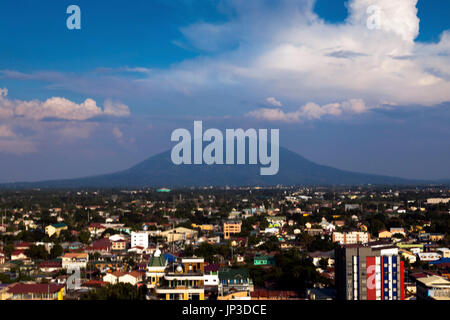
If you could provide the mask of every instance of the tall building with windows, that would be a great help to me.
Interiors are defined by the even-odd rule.
[[[148,248],[148,242],[149,244],[148,237],[148,233],[146,232],[131,232],[131,247],[143,247],[144,249]]]
[[[404,266],[398,254],[398,248],[389,244],[371,243],[366,244],[361,244],[345,245],[338,247],[335,251],[335,274],[336,296],[338,300],[404,300]]]

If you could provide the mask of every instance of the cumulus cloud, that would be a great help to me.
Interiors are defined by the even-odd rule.
[[[104,106],[104,114],[107,115],[119,117],[123,117],[128,116],[130,115],[130,111],[128,106],[119,102],[116,102],[109,99],[105,101]]]
[[[325,116],[340,116],[344,114],[360,114],[366,112],[370,109],[362,99],[352,99],[341,103],[333,103],[320,106],[318,104],[311,102],[304,105],[297,110],[290,112],[285,112],[278,108],[263,108],[251,111],[245,115],[251,117],[259,120],[292,123],[296,123],[308,120],[315,120],[320,119]]]
[[[276,107],[282,107],[282,103],[275,98],[274,97],[270,97],[266,99],[266,102],[270,105]]]
[[[149,108],[165,106],[191,114],[192,109],[185,107],[194,105],[197,113],[207,113],[214,107],[224,110],[238,110],[244,114],[249,112],[254,105],[264,101],[267,106],[280,108],[283,100],[283,114],[299,112],[289,106],[306,105],[310,100],[321,108],[312,105],[303,111],[302,117],[311,118],[351,113],[349,107],[356,114],[367,111],[366,104],[374,108],[387,104],[398,107],[411,105],[434,106],[450,100],[450,31],[443,32],[439,43],[420,43],[415,41],[420,31],[417,4],[419,0],[348,0],[349,16],[342,24],[328,24],[314,13],[314,0],[294,0],[264,1],[233,0],[224,2],[220,1],[219,10],[226,18],[219,23],[197,22],[180,29],[183,39],[173,39],[191,50],[197,50],[200,54],[195,58],[176,63],[165,69],[142,70],[137,78],[116,74],[98,79],[90,75],[77,77],[49,72],[29,75],[11,71],[2,71],[4,77],[20,79],[40,79],[60,85],[69,90],[88,94],[101,92],[111,97],[130,97],[145,100]],[[127,115],[129,111],[119,103],[105,102],[103,114]],[[349,101],[354,98],[365,104],[340,104],[339,109],[331,106],[336,101]],[[8,117],[12,111],[0,108],[0,117]],[[100,107],[92,105],[87,114],[99,112]],[[277,111],[265,111],[275,117],[283,116]],[[274,100],[266,100],[268,91]],[[160,110],[170,113],[168,107]]]
[[[259,102],[263,93],[269,91],[288,104],[304,104],[312,100],[323,106],[336,101],[345,101],[353,97],[362,100],[373,106],[380,106],[387,101],[392,105],[414,105],[433,106],[450,100],[450,32],[445,32],[438,44],[418,43],[414,41],[419,33],[419,21],[416,0],[348,0],[349,15],[346,21],[340,24],[327,24],[313,12],[314,1],[308,0],[293,1],[283,0],[271,5],[264,1],[258,3],[241,0],[236,0],[228,3],[233,14],[228,22],[217,24],[199,23],[183,28],[187,41],[201,51],[210,52],[223,47],[223,41],[236,43],[228,49],[216,54],[182,62],[169,69],[155,72],[139,85],[150,87],[156,92],[156,88],[179,93],[186,96],[210,101],[212,96],[218,96],[224,92],[240,100]],[[350,104],[356,113],[366,111],[361,104]],[[280,116],[279,112],[265,111],[275,117]],[[163,97],[168,101],[179,97]],[[377,23],[373,29],[370,23]]]
[[[83,102],[78,104],[67,99],[59,97],[53,97],[43,101],[37,100],[24,101],[26,100],[12,100],[7,98],[8,90],[3,88],[0,95],[0,119],[16,117],[21,117],[33,120],[40,120],[48,118],[54,118],[68,120],[86,120],[97,116],[106,115],[118,117],[128,116],[130,114],[129,107],[119,102],[113,102],[109,100],[105,101],[104,110],[101,109],[93,99],[87,99]]]

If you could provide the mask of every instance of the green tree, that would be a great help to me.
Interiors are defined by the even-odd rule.
[[[61,245],[57,244],[55,244],[52,248],[50,252],[50,255],[51,259],[56,259],[58,257],[62,256],[63,253],[63,249]]]

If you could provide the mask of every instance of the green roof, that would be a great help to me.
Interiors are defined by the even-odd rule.
[[[61,228],[66,227],[68,226],[64,223],[60,223],[56,224],[51,225],[55,228]]]
[[[248,269],[242,268],[238,268],[240,269],[220,269],[219,272],[219,278],[220,280],[237,279],[248,279],[249,277]]]

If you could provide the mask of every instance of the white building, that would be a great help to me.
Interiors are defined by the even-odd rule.
[[[364,243],[368,243],[370,239],[369,233],[367,232],[351,231],[353,232],[343,232],[345,233],[337,232],[333,232],[332,239],[333,242],[337,242],[341,244],[351,244]]]
[[[131,235],[131,248],[137,247],[141,247],[145,249],[148,248],[149,239],[148,237],[148,233],[146,232],[132,232]]]
[[[418,256],[421,261],[435,261],[441,259],[441,255],[439,253],[435,252],[421,252],[417,254],[419,255]]]

